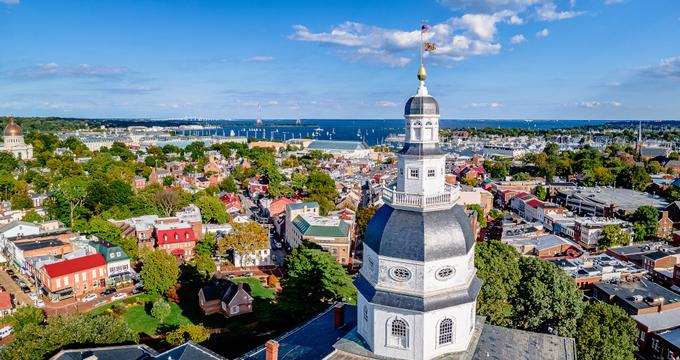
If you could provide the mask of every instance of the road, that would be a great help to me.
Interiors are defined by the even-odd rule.
[[[0,273],[0,285],[4,287],[9,293],[14,295],[16,307],[25,304],[33,305],[33,301],[29,298],[28,294],[24,293],[17,283],[14,281],[6,271],[2,270]],[[25,281],[24,277],[20,276],[20,277],[34,292],[34,288],[30,284],[30,283]]]

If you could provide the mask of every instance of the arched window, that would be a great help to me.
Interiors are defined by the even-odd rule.
[[[454,324],[453,320],[449,318],[446,318],[440,322],[439,326],[438,341],[438,345],[447,345],[453,343],[454,338],[453,329]]]
[[[389,337],[388,341],[390,346],[405,348],[409,348],[409,330],[407,322],[405,320],[397,318],[397,319],[392,320],[391,324],[389,324]]]

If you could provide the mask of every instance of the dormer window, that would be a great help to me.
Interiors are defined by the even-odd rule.
[[[166,242],[168,239],[168,238],[167,234],[163,236],[163,238]]]

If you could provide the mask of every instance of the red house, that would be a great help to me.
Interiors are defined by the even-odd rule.
[[[218,198],[225,204],[228,213],[232,214],[234,213],[238,213],[242,211],[242,206],[238,194],[226,192]]]
[[[277,218],[281,215],[285,213],[286,205],[294,203],[294,201],[284,197],[283,197],[276,199],[270,204],[269,209],[269,215],[271,219]]]
[[[39,270],[39,276],[42,286],[47,292],[52,301],[57,301],[74,296],[79,296],[86,293],[102,290],[106,287],[106,282],[108,275],[106,259],[99,253],[45,265]]]
[[[193,251],[196,242],[196,238],[194,230],[190,224],[186,223],[169,223],[165,224],[157,224],[155,230],[156,244],[158,248],[162,249],[178,258],[183,260],[190,259],[193,255]]]
[[[1,291],[3,292],[0,292],[0,317],[8,316],[12,314],[13,308],[12,302],[11,300],[10,293],[5,291]]]

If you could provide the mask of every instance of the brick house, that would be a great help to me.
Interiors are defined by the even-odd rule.
[[[166,252],[184,260],[191,259],[193,256],[193,252],[196,242],[196,238],[194,230],[190,223],[163,223],[161,224],[157,224],[155,228],[155,235],[157,247],[166,251]]]
[[[215,277],[205,286],[200,289],[198,294],[201,311],[206,315],[210,315],[220,313],[227,317],[231,317],[253,312],[252,306],[253,298],[250,294],[250,286],[246,283],[240,283],[236,284],[231,281],[224,279]]]
[[[659,219],[657,227],[657,237],[661,239],[670,239],[673,232],[673,221],[669,217],[668,211],[659,211]]]
[[[227,213],[231,214],[238,213],[242,212],[242,205],[239,196],[234,193],[226,192],[219,196],[219,199],[225,204]]]
[[[141,176],[135,176],[133,180],[133,188],[137,190],[144,189],[146,186],[147,182],[146,178],[145,178]]]
[[[39,279],[42,286],[43,290],[52,301],[57,301],[74,296],[79,297],[80,295],[105,289],[108,276],[107,264],[102,254],[97,253],[90,255],[45,265],[39,271]]]

